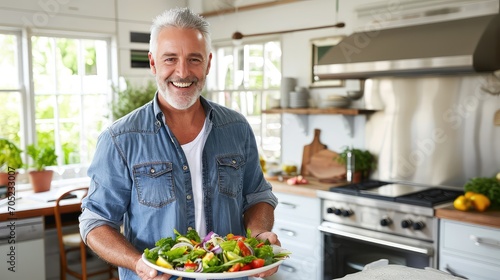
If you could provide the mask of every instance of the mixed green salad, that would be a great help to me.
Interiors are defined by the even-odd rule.
[[[196,230],[189,230],[184,236],[174,229],[175,238],[169,237],[163,238],[157,241],[154,248],[144,250],[145,257],[152,263],[165,268],[189,272],[218,273],[243,271],[258,268],[272,264],[280,260],[287,258],[290,252],[274,250],[275,247],[267,240],[263,241],[250,236],[250,231],[247,231],[247,236],[240,236],[229,233],[225,236],[220,236],[212,231],[202,240]]]

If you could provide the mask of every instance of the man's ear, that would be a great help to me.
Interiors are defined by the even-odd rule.
[[[206,72],[205,76],[206,75],[208,75],[211,67],[212,53],[210,53],[208,58],[208,62]]]
[[[149,63],[152,74],[156,74],[156,72],[155,61],[151,52],[148,52],[148,55]]]

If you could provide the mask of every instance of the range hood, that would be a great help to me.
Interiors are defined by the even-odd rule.
[[[314,75],[316,80],[337,79],[362,79],[380,76],[402,76],[407,75],[488,72],[500,69],[500,14],[483,16],[449,21],[354,33],[326,52],[314,67]]]

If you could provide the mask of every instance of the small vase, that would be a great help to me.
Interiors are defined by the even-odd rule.
[[[52,178],[53,178],[53,171],[51,170],[44,170],[40,171],[30,171],[29,174],[31,185],[32,183],[33,191],[36,193],[40,192],[44,192],[50,190]]]

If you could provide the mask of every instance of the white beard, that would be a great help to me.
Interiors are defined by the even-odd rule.
[[[191,107],[197,100],[200,96],[202,91],[203,85],[203,81],[199,81],[196,85],[196,89],[195,93],[184,94],[180,95],[176,94],[173,94],[168,91],[168,86],[169,82],[156,78],[159,94],[163,97],[165,101],[173,107],[178,110],[184,110]],[[201,84],[201,89],[200,87]]]

